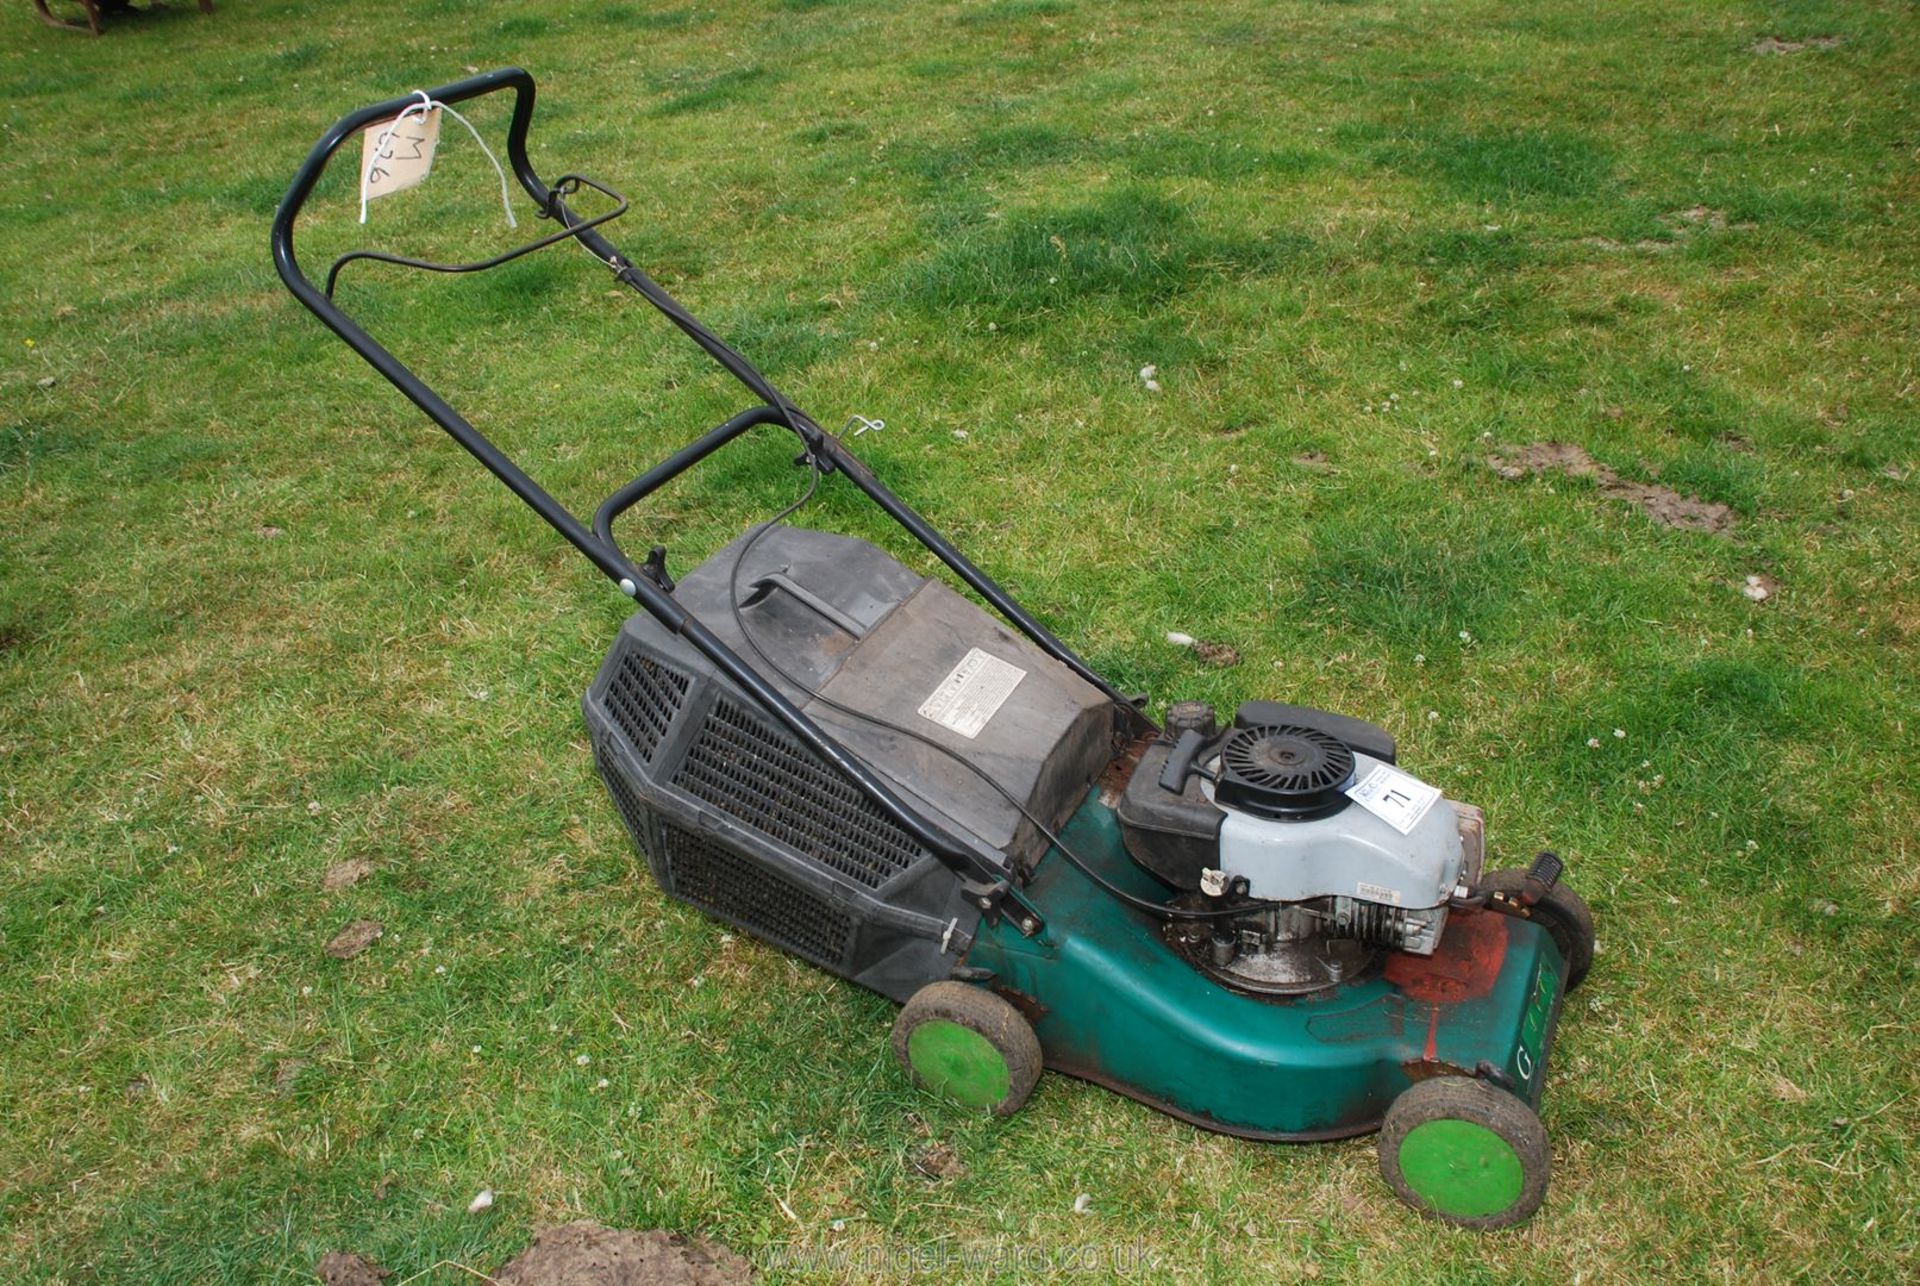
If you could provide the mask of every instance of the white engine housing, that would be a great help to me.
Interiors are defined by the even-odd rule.
[[[1449,901],[1459,883],[1478,878],[1482,831],[1479,810],[1441,798],[1434,800],[1406,834],[1356,801],[1330,815],[1310,820],[1272,820],[1220,805],[1225,817],[1219,833],[1219,868],[1229,880],[1245,877],[1251,899],[1288,903],[1333,900],[1332,914],[1340,930],[1361,919],[1396,921],[1400,948],[1425,955],[1437,946]],[[1363,782],[1383,761],[1356,752],[1354,780]]]

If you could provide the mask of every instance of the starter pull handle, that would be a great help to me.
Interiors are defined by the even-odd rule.
[[[1180,734],[1168,756],[1167,761],[1158,781],[1159,787],[1173,794],[1184,793],[1186,780],[1194,770],[1195,762],[1207,741],[1206,736],[1196,729],[1188,729]]]

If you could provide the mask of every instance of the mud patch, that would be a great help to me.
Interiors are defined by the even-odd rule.
[[[390,1270],[355,1253],[332,1251],[323,1256],[313,1271],[324,1286],[378,1286],[392,1274]]]
[[[323,877],[321,886],[324,891],[335,891],[350,887],[372,872],[373,868],[371,861],[363,858],[356,858],[337,863],[328,868]]]
[[[1325,452],[1317,450],[1311,450],[1294,455],[1291,460],[1296,466],[1316,471],[1330,471],[1334,468]]]
[[[1648,236],[1630,244],[1626,242],[1618,242],[1609,236],[1582,236],[1579,243],[1583,246],[1591,246],[1596,250],[1637,250],[1650,255],[1663,255],[1671,250],[1680,250],[1680,242],[1660,242]]]
[[[1637,505],[1659,524],[1672,528],[1725,535],[1733,526],[1733,514],[1729,506],[1681,494],[1668,487],[1621,478],[1612,468],[1595,460],[1582,448],[1573,444],[1549,442],[1513,448],[1486,457],[1489,465],[1503,479],[1514,480],[1555,471],[1574,478],[1592,478],[1602,494]]]
[[[913,1156],[911,1163],[913,1170],[922,1177],[936,1182],[954,1179],[964,1176],[968,1170],[953,1147],[945,1143],[933,1143],[922,1149]]]
[[[1829,50],[1841,47],[1845,43],[1842,37],[1831,35],[1814,36],[1801,40],[1785,40],[1770,35],[1761,37],[1749,48],[1752,54],[1764,56],[1781,56],[1802,52],[1810,49]]]
[[[1647,253],[1667,253],[1677,248],[1679,242],[1650,239],[1637,240],[1630,245],[1607,237],[1593,236],[1580,239],[1580,244],[1587,246],[1612,252],[1619,252],[1631,249]]]
[[[1807,1091],[1783,1075],[1776,1073],[1772,1077],[1772,1088],[1773,1096],[1780,1101],[1796,1103],[1806,1102],[1810,1096]]]
[[[1202,660],[1211,665],[1222,668],[1237,666],[1241,660],[1239,652],[1231,645],[1203,640],[1197,640],[1193,645],[1193,651]]]
[[[1750,222],[1731,223],[1724,211],[1698,204],[1662,214],[1658,220],[1668,233],[1667,239],[1645,238],[1628,243],[1602,236],[1590,236],[1581,239],[1578,244],[1610,252],[1636,251],[1653,254],[1665,254],[1684,247],[1698,233],[1718,233],[1730,229],[1749,230],[1755,226]]]
[[[356,920],[343,927],[328,943],[325,949],[326,954],[336,959],[345,960],[350,959],[362,953],[384,934],[383,924],[368,920]]]
[[[750,1264],[722,1246],[662,1230],[638,1231],[606,1228],[586,1221],[541,1231],[528,1249],[495,1273],[491,1279],[505,1286],[691,1286],[732,1286],[754,1280]]]
[[[1725,212],[1702,205],[1697,205],[1671,212],[1661,217],[1661,221],[1683,236],[1688,229],[1703,229],[1711,231],[1724,231],[1729,225]]]

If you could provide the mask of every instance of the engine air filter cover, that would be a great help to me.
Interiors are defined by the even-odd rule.
[[[1341,810],[1350,801],[1343,791],[1354,775],[1355,761],[1352,749],[1340,739],[1318,729],[1282,724],[1239,729],[1232,733],[1222,750],[1215,798],[1222,806],[1273,819],[1299,821],[1328,816]]]

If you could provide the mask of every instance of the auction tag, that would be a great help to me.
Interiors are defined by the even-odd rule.
[[[970,739],[977,736],[1024,678],[1027,672],[976,647],[969,651],[918,709],[920,715]]]
[[[1379,764],[1363,779],[1347,789],[1348,796],[1403,834],[1409,834],[1442,795],[1441,790],[1389,765]]]
[[[363,131],[362,194],[363,201],[395,193],[419,184],[428,176],[440,133],[441,109],[436,106],[423,111],[410,111],[393,120],[369,126]]]

